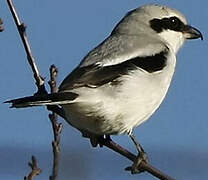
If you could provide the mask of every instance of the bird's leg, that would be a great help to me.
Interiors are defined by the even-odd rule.
[[[129,136],[135,145],[139,154],[141,154],[145,153],[142,147],[137,141],[133,133],[132,132]]]
[[[148,159],[147,155],[140,144],[137,141],[134,135],[133,134],[132,132],[130,135],[129,133],[129,136],[135,145],[137,149],[138,153],[137,157],[134,162],[132,166],[130,167],[128,167],[125,169],[131,171],[132,174],[140,173],[144,171],[140,168],[141,161],[142,162],[148,163]]]

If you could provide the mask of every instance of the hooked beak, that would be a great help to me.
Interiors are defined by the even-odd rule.
[[[183,30],[182,33],[183,33],[185,38],[188,39],[196,39],[201,38],[201,40],[203,40],[203,36],[201,32],[197,29],[189,25],[186,25]]]

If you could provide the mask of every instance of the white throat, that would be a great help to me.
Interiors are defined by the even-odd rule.
[[[172,49],[174,51],[175,55],[183,44],[185,40],[185,38],[184,38],[182,33],[181,32],[177,32],[169,30],[166,30],[164,31],[159,34],[161,38],[165,40],[167,44],[169,44]]]

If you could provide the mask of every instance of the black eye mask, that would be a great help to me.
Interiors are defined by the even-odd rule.
[[[167,29],[179,32],[182,32],[186,26],[181,20],[174,16],[174,17],[159,19],[155,19],[157,18],[150,20],[150,27],[155,31],[158,33],[162,32],[164,30],[169,30]]]

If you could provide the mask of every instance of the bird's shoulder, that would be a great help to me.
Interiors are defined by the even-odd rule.
[[[166,43],[161,40],[159,36],[154,37],[154,34],[145,33],[135,34],[124,34],[116,33],[112,35],[111,35],[102,42],[96,47],[93,49],[84,57],[79,66],[80,67],[88,66],[93,64],[106,65],[110,65],[120,63],[126,60],[126,59],[135,57],[139,56],[141,57],[153,55],[158,53],[162,51],[167,48]]]
[[[116,81],[117,78],[125,74],[127,74],[131,71],[136,68],[141,68],[149,73],[161,70],[166,64],[166,58],[169,50],[167,46],[163,43],[157,39],[152,38],[147,36],[121,35],[114,35],[109,37],[99,45],[91,51],[90,51],[77,68],[76,68],[66,77],[62,83],[59,88],[60,91],[86,86],[95,88],[110,82]]]

